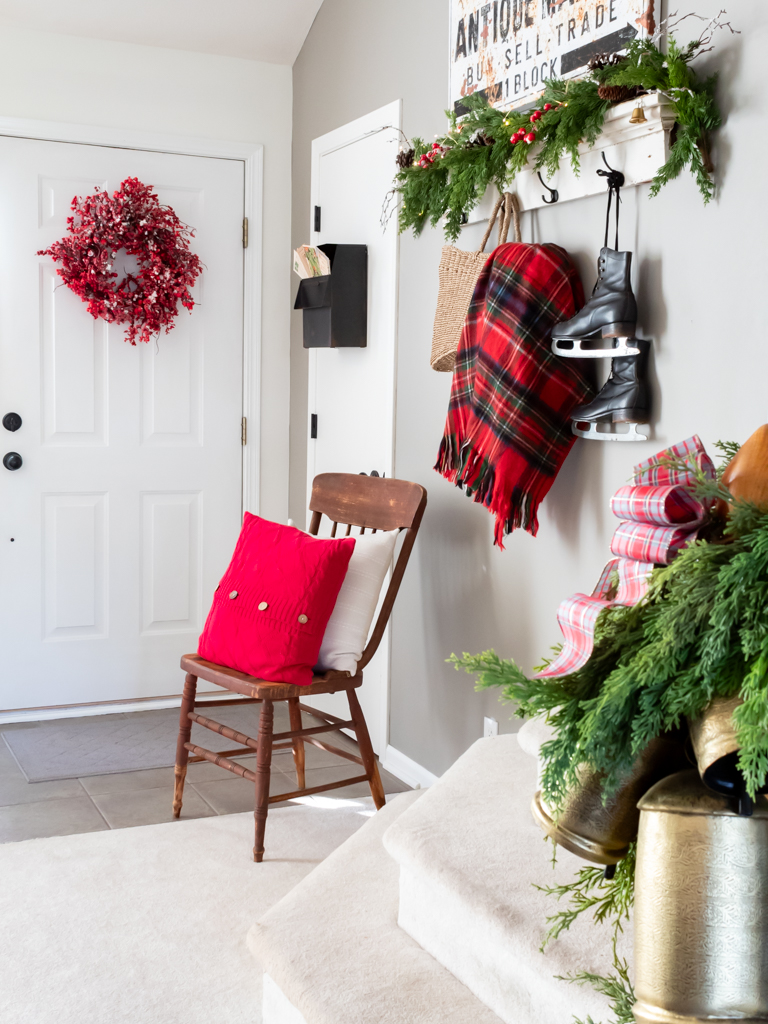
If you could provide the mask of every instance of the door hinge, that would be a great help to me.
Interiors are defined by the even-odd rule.
[[[242,232],[242,236],[243,248],[247,248],[249,241],[249,234],[248,230],[249,226],[247,217],[244,217],[243,220]]]
[[[312,413],[310,417],[310,439],[317,439],[318,435],[318,418],[316,413]]]
[[[319,205],[315,205],[314,210],[314,232],[321,232],[321,208]]]
[[[241,420],[241,445],[245,446],[247,443],[247,419],[244,415]]]

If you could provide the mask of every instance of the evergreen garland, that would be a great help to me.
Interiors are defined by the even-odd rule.
[[[593,654],[582,668],[562,678],[529,679],[513,661],[499,658],[495,651],[450,658],[456,667],[478,675],[477,689],[501,686],[503,699],[517,702],[517,717],[545,716],[557,732],[540,750],[544,763],[542,788],[546,801],[557,808],[577,782],[577,770],[582,763],[604,774],[604,797],[611,797],[629,772],[636,757],[654,737],[679,726],[684,717],[698,717],[714,697],[741,696],[743,703],[732,716],[741,748],[738,764],[753,799],[768,778],[768,512],[746,501],[734,500],[721,483],[699,479],[698,496],[731,502],[731,513],[719,536],[689,543],[669,566],[654,569],[646,599],[634,607],[607,607],[597,619]]]
[[[668,158],[653,178],[650,193],[654,197],[662,187],[688,166],[706,203],[715,195],[708,149],[708,133],[722,124],[715,98],[716,75],[700,82],[689,64],[709,39],[698,38],[681,48],[672,36],[665,55],[651,39],[631,41],[626,56],[615,61],[597,61],[585,79],[547,81],[538,110],[504,112],[490,106],[481,94],[473,94],[463,101],[469,112],[459,120],[455,112],[445,111],[451,124],[446,134],[430,145],[416,137],[406,159],[399,160],[394,189],[400,196],[399,230],[420,233],[428,221],[434,226],[445,217],[445,236],[452,241],[458,237],[463,218],[477,205],[490,184],[505,192],[517,173],[528,164],[533,143],[537,144],[533,167],[553,175],[564,157],[569,157],[575,172],[579,173],[579,144],[595,145],[612,102],[599,96],[600,86],[624,86],[636,92],[658,91],[670,102],[676,123]]]
[[[669,566],[654,569],[647,598],[637,606],[606,608],[597,619],[594,650],[587,664],[571,675],[552,679],[529,679],[513,661],[499,658],[494,651],[448,659],[457,667],[478,675],[477,689],[501,686],[503,699],[518,702],[517,717],[545,715],[558,734],[540,748],[544,764],[542,787],[547,802],[556,809],[578,781],[577,770],[584,763],[605,774],[604,795],[610,798],[631,768],[636,756],[653,738],[702,713],[713,697],[740,695],[744,702],[732,715],[741,747],[738,763],[753,798],[768,778],[768,512],[749,502],[734,499],[720,481],[724,468],[740,448],[733,442],[716,443],[725,458],[714,482],[698,471],[694,490],[702,503],[726,502],[730,507],[727,523],[712,522],[709,538],[689,543]],[[615,1024],[633,1024],[634,993],[627,962],[618,955],[617,940],[634,902],[635,843],[608,881],[599,867],[584,866],[570,884],[536,887],[558,900],[567,899],[565,907],[547,918],[548,929],[541,950],[570,927],[580,914],[591,912],[596,922],[612,925],[612,970],[604,976],[581,970],[561,979],[590,985],[609,998]],[[573,1024],[594,1024],[589,1018]]]

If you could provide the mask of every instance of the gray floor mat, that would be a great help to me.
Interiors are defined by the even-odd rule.
[[[27,780],[33,782],[57,780],[172,766],[174,762],[179,718],[178,708],[64,719],[39,722],[29,728],[18,728],[1,734]],[[258,729],[259,705],[250,705],[240,708],[213,707],[207,716],[255,737]],[[216,751],[237,748],[237,742],[197,726],[193,726],[192,741]],[[275,708],[277,732],[279,704]]]

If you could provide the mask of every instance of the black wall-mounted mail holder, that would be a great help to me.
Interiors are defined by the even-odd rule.
[[[367,347],[367,274],[368,254],[366,245],[350,244],[325,244],[318,247],[328,256],[331,264],[331,275],[301,279],[294,308],[303,310],[303,344],[305,348]]]

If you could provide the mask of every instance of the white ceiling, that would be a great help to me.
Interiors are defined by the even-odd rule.
[[[323,0],[130,0],[121,2],[98,0],[0,0],[0,25],[87,37],[209,53],[257,60],[292,66]]]

